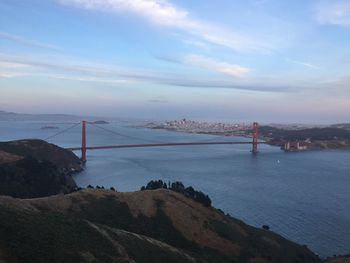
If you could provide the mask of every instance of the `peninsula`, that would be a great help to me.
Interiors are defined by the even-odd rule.
[[[283,149],[288,150],[291,146],[297,150],[318,149],[350,149],[350,125],[348,124],[320,125],[273,124],[269,125],[259,125],[259,135],[260,139],[266,141],[271,144],[281,147]],[[251,123],[243,123],[235,122],[231,123],[215,122],[202,122],[182,119],[180,120],[167,121],[160,123],[148,123],[143,127],[154,129],[163,129],[182,132],[214,135],[223,136],[235,136],[252,137],[252,127]],[[298,147],[296,147],[296,143],[298,143]]]

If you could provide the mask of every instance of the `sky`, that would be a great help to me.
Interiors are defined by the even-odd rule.
[[[219,0],[213,1],[183,0],[0,0],[0,110],[28,113],[62,113],[118,117],[161,119],[187,118],[201,120],[320,123],[350,122],[350,0],[296,0],[292,1],[270,0]]]

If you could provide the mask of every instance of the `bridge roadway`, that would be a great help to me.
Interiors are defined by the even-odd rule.
[[[119,145],[99,146],[87,146],[86,145],[85,150],[91,150],[108,149],[129,148],[154,147],[158,147],[177,146],[181,146],[202,145],[223,145],[244,144],[253,144],[250,140],[250,142],[245,141],[241,142],[235,142],[223,141],[221,142],[175,142],[163,143],[143,144],[131,144]],[[74,147],[66,149],[73,151],[82,150],[82,147]],[[267,142],[257,142],[257,144],[267,144]]]

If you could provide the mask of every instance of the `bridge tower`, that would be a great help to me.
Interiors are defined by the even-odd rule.
[[[86,145],[86,122],[84,119],[82,122],[82,133],[81,150],[81,158],[82,162],[84,162],[85,163],[87,159],[86,158],[86,150],[87,152]]]
[[[259,123],[255,122],[253,124],[253,129],[252,146],[252,153],[254,154],[258,153],[258,124]]]

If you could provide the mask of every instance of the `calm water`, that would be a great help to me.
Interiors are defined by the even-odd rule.
[[[278,148],[265,145],[259,147],[260,152],[256,157],[250,154],[250,147],[245,145],[214,145],[210,146],[190,146],[182,147],[123,149],[92,151],[88,152],[88,160],[85,171],[76,175],[75,179],[80,186],[94,185],[113,186],[119,191],[135,191],[152,179],[158,179],[183,182],[209,194],[214,206],[252,225],[259,227],[266,223],[274,231],[301,244],[305,244],[315,252],[324,257],[329,255],[350,253],[350,151],[316,151],[293,153],[282,152]],[[122,133],[152,141],[190,141],[213,140],[232,140],[232,138],[171,132],[160,130],[153,130],[130,128],[115,124],[103,125],[103,127]],[[40,127],[48,124],[38,123],[0,122],[0,140],[7,140],[25,138],[44,138],[57,132],[57,130],[41,130]],[[124,138],[93,127],[88,127],[88,145],[101,145],[139,143],[144,141],[130,138]],[[61,135],[49,141],[62,146],[80,146],[80,130],[77,126],[65,135]],[[59,124],[60,130],[69,127],[69,124]],[[243,138],[233,138],[237,140],[247,140]]]

